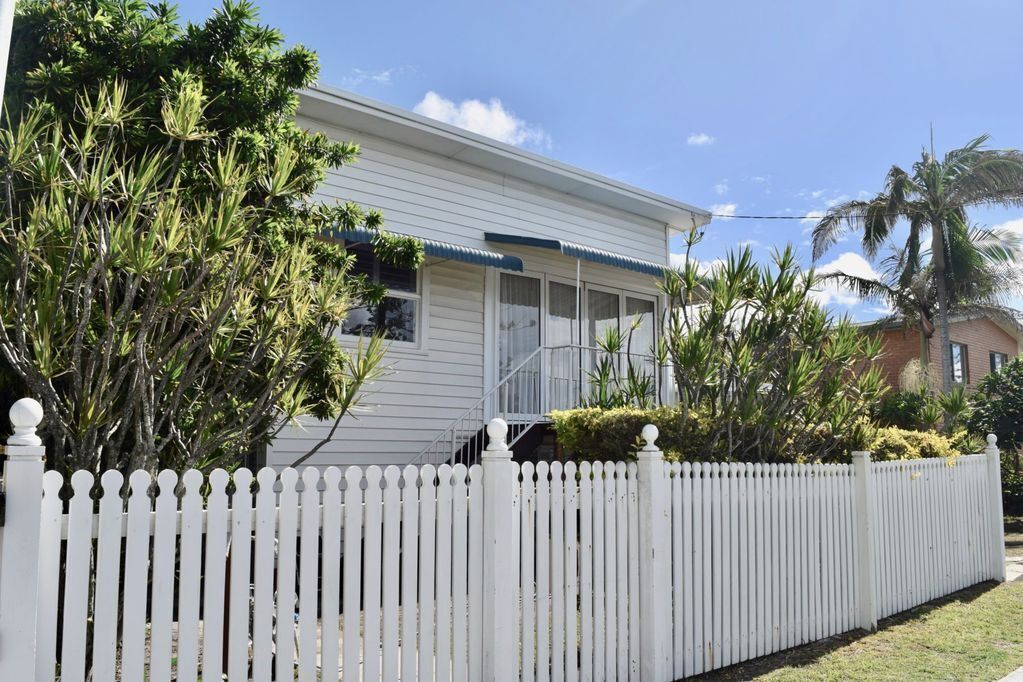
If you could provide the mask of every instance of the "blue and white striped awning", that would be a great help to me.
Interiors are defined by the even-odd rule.
[[[567,256],[580,259],[621,268],[653,276],[659,278],[663,276],[666,266],[649,261],[625,256],[608,251],[563,240],[541,238],[486,232],[485,239],[490,242],[511,244],[556,250]]]
[[[391,232],[398,236],[411,237],[420,241],[426,255],[435,257],[461,261],[473,264],[519,272],[523,271],[523,263],[520,258],[499,253],[400,233]],[[346,230],[331,230],[329,236],[338,239],[361,243],[371,243],[376,233],[372,230],[360,227]]]

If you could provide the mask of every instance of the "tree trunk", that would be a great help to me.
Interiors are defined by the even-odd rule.
[[[946,266],[945,259],[945,244],[941,221],[932,221],[932,244],[931,248],[935,274],[938,300],[938,307],[937,324],[939,335],[939,344],[938,365],[942,375],[942,381],[943,391],[947,393],[952,389],[952,372],[948,292],[945,277]]]

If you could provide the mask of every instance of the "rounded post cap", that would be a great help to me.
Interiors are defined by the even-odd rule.
[[[506,439],[508,431],[508,426],[504,419],[498,418],[494,418],[487,424],[488,444],[487,449],[492,450],[507,450],[507,445]]]
[[[989,446],[993,446],[997,445],[997,437],[994,433],[989,433],[986,437],[986,441]]]
[[[44,412],[40,403],[32,398],[22,398],[15,402],[10,409],[9,417],[15,433],[6,441],[9,446],[40,446],[42,441],[36,434],[36,429],[42,420]]]
[[[649,451],[656,450],[657,448],[655,442],[659,435],[659,429],[653,424],[647,424],[642,428],[641,437],[645,442],[643,449]]]

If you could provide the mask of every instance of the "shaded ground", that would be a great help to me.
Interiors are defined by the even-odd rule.
[[[1023,579],[997,586],[991,582],[979,585],[884,620],[875,634],[855,631],[694,678],[707,681],[758,680],[999,680],[1023,665]],[[1023,514],[1013,510],[1006,518],[1006,555],[1023,561]]]

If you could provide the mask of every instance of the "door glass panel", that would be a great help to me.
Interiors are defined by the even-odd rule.
[[[619,295],[598,290],[590,290],[588,293],[589,345],[596,347],[596,340],[604,337],[608,330],[618,328],[619,320]]]
[[[656,338],[655,307],[655,302],[648,299],[626,296],[625,303],[625,332],[631,336],[626,341],[629,367],[639,376],[644,377],[649,381],[651,393],[656,390],[656,364],[653,357]]]
[[[578,388],[581,375],[580,361],[579,336],[580,332],[577,313],[577,291],[575,286],[556,282],[550,282],[548,293],[547,345],[550,349],[548,364],[548,397],[550,409],[570,409],[578,406]]]
[[[540,305],[541,285],[539,279],[503,273],[500,280],[498,349],[499,377],[503,380],[539,347],[541,338]],[[505,413],[522,413],[531,411],[539,408],[539,362],[522,368],[505,386],[501,393],[499,409]]]

